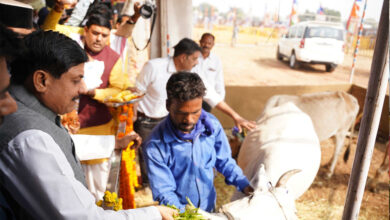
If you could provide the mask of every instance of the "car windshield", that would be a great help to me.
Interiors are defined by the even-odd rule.
[[[343,40],[343,30],[335,28],[327,27],[311,27],[306,30],[305,38],[331,38],[339,40]]]

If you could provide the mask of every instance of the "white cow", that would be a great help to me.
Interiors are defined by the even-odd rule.
[[[293,196],[286,187],[286,183],[290,177],[300,170],[296,170],[288,171],[280,178],[275,186],[272,185],[269,178],[266,173],[263,164],[261,164],[258,175],[253,178],[261,180],[258,185],[252,196],[248,196],[224,205],[220,208],[220,213],[208,213],[201,210],[199,211],[203,216],[204,218],[212,220],[232,220],[243,219],[247,220],[256,219],[289,220],[297,220],[295,204],[295,200]]]
[[[256,128],[249,132],[243,142],[237,161],[239,165],[248,179],[252,179],[258,172],[260,164],[263,163],[266,171],[271,180],[272,184],[275,185],[279,178],[287,171],[294,169],[303,170],[291,178],[287,186],[292,192],[296,199],[307,190],[313,181],[319,169],[321,158],[321,153],[319,141],[315,131],[310,117],[299,109],[293,103],[285,103],[285,104],[272,108],[265,109],[262,114],[256,121]],[[251,186],[256,187],[256,185]]]
[[[355,97],[345,92],[339,91],[334,92],[325,92],[306,94],[300,96],[286,95],[275,95],[268,100],[265,106],[264,111],[270,108],[282,105],[288,102],[292,102],[300,109],[311,117],[316,132],[320,141],[326,140],[329,138],[334,137],[335,143],[335,148],[333,156],[331,160],[327,176],[331,178],[339,156],[343,146],[344,141],[349,129],[351,129],[354,123],[359,110],[359,105]],[[350,140],[349,148],[352,142],[351,140]]]
[[[253,196],[246,197],[241,193],[236,193],[233,198],[238,199],[228,204],[225,204],[220,211],[224,216],[204,213],[205,217],[213,220],[226,219],[243,219],[247,220],[254,219],[296,219],[295,210],[295,200],[305,192],[311,185],[318,171],[320,165],[321,155],[320,144],[312,123],[310,117],[297,108],[293,103],[287,103],[273,108],[269,108],[263,112],[261,116],[256,120],[256,128],[248,133],[243,142],[238,158],[238,164],[241,168],[255,190]],[[299,172],[290,177],[285,177],[293,174],[288,174],[291,170]],[[282,177],[289,178],[288,182]]]

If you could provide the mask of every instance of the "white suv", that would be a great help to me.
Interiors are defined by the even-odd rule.
[[[337,66],[337,65],[342,63],[344,58],[344,28],[340,23],[336,23],[312,21],[308,21],[299,23],[290,27],[287,34],[280,39],[277,49],[277,59],[282,61],[283,57],[289,58],[289,64],[291,68],[297,68],[300,62],[315,64],[325,64],[326,70],[328,72],[332,72]]]

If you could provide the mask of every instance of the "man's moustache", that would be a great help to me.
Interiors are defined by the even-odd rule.
[[[184,123],[180,124],[181,126],[179,127],[187,127],[196,125],[194,124],[189,124]]]

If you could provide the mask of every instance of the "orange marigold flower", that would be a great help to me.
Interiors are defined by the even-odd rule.
[[[117,135],[118,138],[121,138],[125,136],[126,135],[122,132],[119,132]]]
[[[126,115],[120,115],[119,117],[119,121],[123,122],[126,121],[127,117]]]

